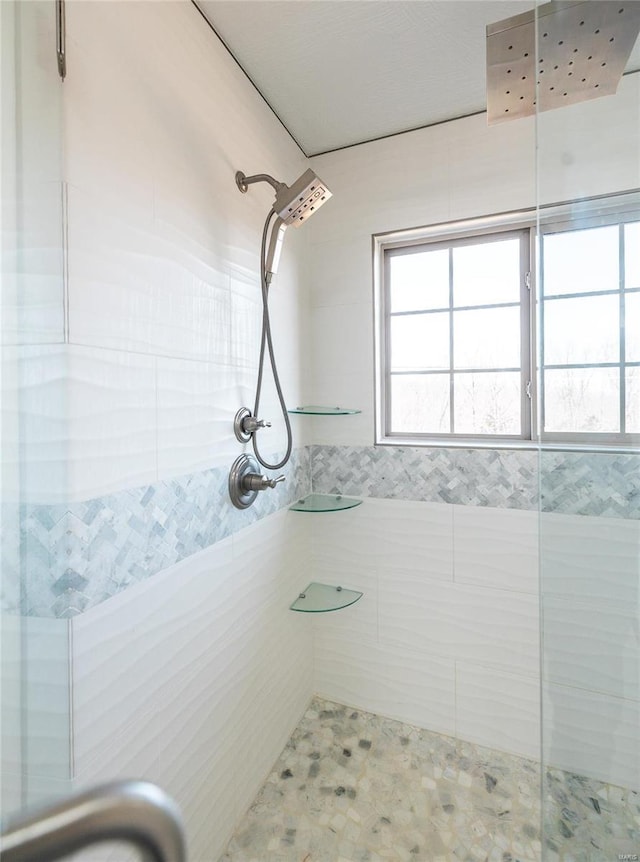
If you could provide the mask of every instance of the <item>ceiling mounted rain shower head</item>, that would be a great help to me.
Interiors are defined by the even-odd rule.
[[[640,29],[640,2],[636,0],[583,0],[579,2],[551,2],[530,11],[487,26],[486,54],[487,58],[487,112],[489,124],[532,115],[538,110],[543,111],[615,93]]]
[[[299,226],[321,207],[333,195],[312,170],[308,169],[289,187],[285,183],[279,182],[269,175],[260,174],[247,177],[240,170],[236,174],[236,183],[241,192],[246,192],[250,184],[257,182],[268,182],[276,190],[276,198],[273,209],[286,226]]]

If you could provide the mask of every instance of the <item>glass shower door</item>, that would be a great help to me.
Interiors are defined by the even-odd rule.
[[[53,0],[9,1],[0,4],[2,51],[2,287],[0,311],[1,409],[0,437],[3,456],[0,477],[2,556],[0,625],[1,669],[1,803],[3,816],[67,793],[70,788],[70,707],[68,621],[56,617],[56,609],[39,600],[53,574],[50,562],[56,526],[42,518],[42,505],[55,499],[64,512],[64,392],[61,374],[65,338],[63,263],[63,202],[61,131],[61,83],[57,71],[56,38],[56,5]]]
[[[639,49],[636,45],[615,93],[537,114],[538,217],[539,223],[537,298],[539,333],[538,410],[543,442],[539,455],[542,718],[542,859],[587,862],[637,858],[640,853],[640,510],[640,194],[640,74]],[[540,58],[550,29],[540,16],[537,35]],[[565,35],[581,51],[577,32]],[[590,36],[604,35],[605,21]],[[588,62],[607,63],[593,53]],[[564,69],[570,85],[571,64]]]

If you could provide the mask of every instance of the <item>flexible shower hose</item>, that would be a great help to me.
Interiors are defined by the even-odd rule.
[[[260,464],[267,469],[277,470],[283,467],[289,460],[292,449],[292,433],[290,421],[280,382],[275,358],[271,331],[268,300],[269,285],[267,281],[266,264],[266,250],[269,227],[272,219],[276,214],[273,208],[269,213],[265,222],[262,237],[260,263],[262,302],[263,308],[261,341],[258,374],[253,416],[258,418],[264,369],[265,347],[267,348],[275,386],[286,428],[287,436],[287,448],[283,459],[275,464],[271,464],[264,459],[259,452],[257,440],[257,431],[252,434],[253,449],[256,457]]]

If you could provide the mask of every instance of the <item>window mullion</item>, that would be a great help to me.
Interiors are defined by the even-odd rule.
[[[537,337],[539,380],[540,390],[538,400],[540,415],[538,419],[538,424],[540,439],[544,438],[546,422],[545,365],[545,351],[544,347],[545,341],[544,335],[545,317],[545,304],[546,300],[544,284],[544,233],[540,232],[538,236],[538,283],[539,331]]]
[[[449,373],[450,395],[450,433],[455,434],[454,401],[455,397],[454,392],[453,360],[454,354],[453,309],[454,304],[453,287],[453,249],[451,246],[449,249]]]
[[[521,378],[521,433],[526,439],[531,439],[532,420],[531,415],[531,406],[533,399],[531,392],[531,335],[532,331],[530,309],[531,305],[532,281],[531,264],[529,251],[530,243],[530,231],[525,231],[522,235],[520,245],[520,321],[521,343],[520,356]]]
[[[625,267],[625,245],[624,224],[619,224],[619,294],[620,308],[619,333],[620,367],[619,373],[620,387],[620,434],[626,433],[626,368],[625,364],[626,358],[625,297],[624,291],[626,278]]]
[[[383,318],[384,334],[383,338],[384,352],[384,380],[383,401],[385,434],[389,434],[392,429],[391,423],[392,405],[391,366],[391,321],[390,312],[391,306],[390,261],[389,254],[384,254],[384,285]]]

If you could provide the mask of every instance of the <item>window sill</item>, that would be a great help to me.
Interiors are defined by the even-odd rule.
[[[629,454],[640,455],[640,448],[625,444],[611,444],[580,442],[541,441],[507,438],[493,438],[489,440],[480,440],[476,438],[424,438],[395,436],[377,439],[374,445],[379,446],[414,448],[432,448],[529,451],[599,452],[606,454]]]

